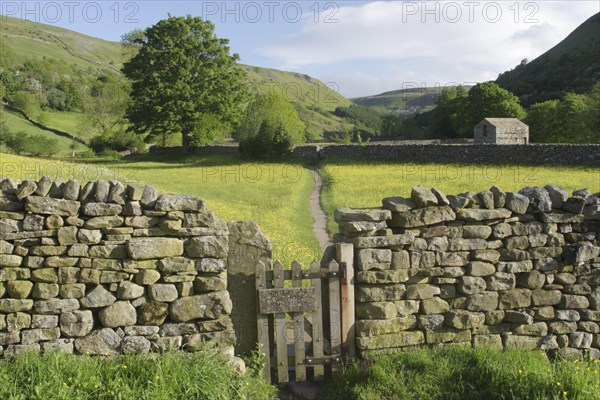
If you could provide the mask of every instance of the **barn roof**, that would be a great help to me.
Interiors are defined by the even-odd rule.
[[[529,127],[524,123],[516,118],[484,118],[480,123],[486,122],[497,127],[506,128],[518,128]]]

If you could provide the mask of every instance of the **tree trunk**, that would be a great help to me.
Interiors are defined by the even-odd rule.
[[[188,149],[190,148],[191,141],[190,132],[182,132],[182,147],[187,150]]]

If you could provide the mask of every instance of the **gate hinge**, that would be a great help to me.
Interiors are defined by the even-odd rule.
[[[317,365],[336,364],[342,363],[342,356],[338,354],[334,355],[333,355],[318,357],[308,357],[303,361],[300,363],[307,366]]]

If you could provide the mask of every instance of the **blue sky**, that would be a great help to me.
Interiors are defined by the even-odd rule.
[[[171,14],[176,16],[189,14],[211,20],[216,26],[217,36],[229,38],[232,51],[240,54],[242,63],[305,73],[335,85],[347,97],[363,96],[414,86],[441,86],[457,83],[471,83],[495,79],[499,73],[514,67],[524,58],[533,59],[555,45],[589,17],[600,11],[599,1],[422,1],[150,1],[17,1],[1,0],[0,8],[2,14],[60,26],[103,39],[118,41],[123,34],[136,28],[146,28]]]

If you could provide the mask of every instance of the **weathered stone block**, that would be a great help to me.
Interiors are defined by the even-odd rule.
[[[520,190],[519,193],[529,198],[529,207],[532,212],[547,212],[551,211],[552,207],[552,202],[548,193],[546,189],[541,187],[532,187],[528,186]]]
[[[122,225],[124,221],[123,217],[117,216],[101,216],[97,217],[93,217],[85,222],[84,227],[88,229],[102,229],[116,227]]]
[[[18,255],[13,255],[3,254],[1,255],[0,256],[0,267],[9,268],[15,268],[21,266],[21,265],[23,261],[23,257]]]
[[[44,215],[75,216],[79,211],[80,203],[76,201],[35,196],[30,196],[26,198],[25,209],[30,212]]]
[[[412,199],[399,197],[389,197],[382,200],[382,207],[393,212],[404,212],[418,207]]]
[[[60,314],[72,311],[77,310],[81,307],[77,299],[58,299],[54,298],[47,300],[36,301],[34,307],[35,312],[41,314]]]
[[[122,339],[113,329],[107,328],[97,330],[93,331],[88,335],[84,337],[76,339],[74,344],[77,351],[82,354],[97,355],[114,355],[119,353]]]
[[[116,301],[116,297],[102,286],[103,285],[98,285],[79,300],[82,306],[88,308],[93,308],[106,307],[112,304]]]
[[[24,299],[28,297],[31,292],[33,287],[32,283],[28,281],[23,281],[15,280],[13,281],[8,281],[6,285],[6,289],[10,297],[18,299]]]
[[[400,213],[392,213],[392,219],[388,223],[389,227],[412,228],[435,224],[443,222],[455,220],[456,215],[450,206],[433,206],[431,207],[423,208]]]
[[[33,307],[33,300],[27,299],[0,299],[0,313],[11,313],[31,310]]]
[[[512,309],[525,308],[531,306],[532,297],[531,290],[527,289],[513,289],[505,291],[499,292],[499,309]]]
[[[225,290],[227,289],[227,273],[221,273],[219,274],[214,274],[199,276],[194,279],[193,286],[195,292],[205,292]]]
[[[182,322],[186,322],[193,319],[202,318],[218,318],[222,315],[227,315],[231,313],[232,304],[227,291],[221,291],[212,293],[192,296],[180,298],[171,303],[170,310],[171,318],[175,321]]]
[[[149,352],[151,348],[151,343],[148,339],[143,336],[127,336],[123,338],[122,347],[122,352],[125,354],[144,354]]]
[[[491,210],[483,209],[463,209],[457,212],[456,219],[465,221],[470,222],[475,222],[492,220],[503,219],[509,218],[511,214],[510,210],[503,208]]]
[[[31,325],[31,316],[28,314],[20,312],[12,313],[6,316],[6,330],[9,332],[17,332],[30,327]]]
[[[408,270],[402,269],[397,270],[377,271],[357,271],[355,278],[358,283],[376,284],[397,283],[402,283],[406,282],[409,278]]]
[[[566,309],[585,309],[589,307],[589,300],[585,296],[575,295],[563,294],[560,303],[560,307]]]
[[[60,332],[59,328],[41,328],[37,329],[25,330],[21,332],[21,345],[29,345],[40,342],[44,341],[48,341],[57,340],[60,336]]]
[[[185,195],[181,195],[161,194],[157,199],[156,203],[154,208],[159,211],[197,211],[202,210],[205,206],[203,201],[193,196]],[[142,205],[144,205],[144,200],[142,196]]]
[[[506,195],[506,199],[505,208],[517,214],[526,214],[529,204],[529,198],[519,193],[508,192]]]
[[[564,188],[554,185],[547,185],[543,188],[545,188],[551,200],[552,208],[557,209],[562,208],[564,203],[568,198],[568,192]]]
[[[427,299],[431,298],[441,293],[440,288],[436,286],[428,284],[411,284],[406,286],[407,291],[406,292],[406,298],[410,300]]]
[[[467,266],[467,271],[468,275],[475,277],[480,277],[492,275],[496,272],[496,267],[492,263],[477,261],[472,261]],[[477,258],[482,258],[480,254]],[[488,250],[483,250],[486,251]]]
[[[390,269],[392,258],[392,251],[388,249],[361,249],[358,253],[358,261],[357,265],[359,270],[369,270],[373,269],[384,270]]]
[[[138,324],[145,325],[161,325],[165,320],[168,315],[168,310],[169,306],[165,303],[155,302],[148,302],[139,306],[137,312],[137,320]]]
[[[370,350],[413,346],[423,344],[425,340],[423,333],[419,331],[406,331],[397,333],[368,337],[361,337],[357,338],[357,347],[361,350]]]
[[[480,312],[481,311],[492,311],[498,308],[499,302],[499,296],[497,292],[487,291],[479,294],[475,294],[468,296],[465,302],[465,306],[467,310],[472,311]]]
[[[530,272],[533,268],[533,263],[529,259],[525,261],[501,262],[497,263],[497,270],[500,272],[513,273],[511,274],[517,273]]]
[[[88,310],[82,310],[78,311],[73,311],[61,314],[60,317],[60,329],[63,334],[69,337],[82,337],[91,332],[94,322],[92,312]]]
[[[468,329],[472,328],[476,326],[483,325],[485,321],[485,314],[478,312],[474,312],[463,310],[451,310],[445,313],[445,325],[458,329]]]
[[[117,298],[124,300],[132,300],[140,297],[144,295],[144,287],[129,281],[122,281],[119,285],[117,292]]]
[[[569,344],[571,347],[584,349],[588,349],[592,346],[593,336],[591,333],[583,332],[574,332],[569,335]]]
[[[131,258],[136,259],[146,259],[161,258],[181,256],[183,253],[183,243],[181,240],[173,238],[151,238],[137,239],[137,238],[127,242],[127,250]]]
[[[360,337],[383,335],[393,333],[397,333],[416,328],[416,316],[410,315],[406,317],[381,320],[360,320],[356,321],[356,334]]]
[[[136,309],[127,301],[118,301],[105,308],[101,309],[99,313],[98,312],[99,319],[103,326],[108,327],[130,326],[135,324],[137,319],[136,314]]]
[[[122,206],[118,204],[102,203],[91,202],[83,205],[82,208],[82,213],[87,216],[97,217],[100,216],[114,216],[119,215],[122,211]]]
[[[356,304],[356,315],[358,318],[369,319],[390,319],[398,317],[398,311],[395,302],[371,302],[369,303]]]
[[[444,300],[439,297],[434,297],[432,298],[428,298],[421,301],[421,312],[425,314],[442,314],[446,312],[450,309],[450,305]]]
[[[546,276],[537,270],[532,271],[520,274],[517,280],[517,286],[532,289],[538,289],[542,288],[546,280]]]
[[[359,302],[367,302],[390,301],[401,300],[406,292],[405,286],[400,284],[393,285],[378,285],[372,286],[362,285],[358,285],[355,289],[356,300]]]
[[[462,293],[471,295],[481,293],[486,290],[486,282],[483,278],[479,277],[467,276],[463,276],[460,280],[458,286],[458,290]]]
[[[433,192],[427,188],[423,186],[414,186],[411,191],[411,198],[415,203],[418,208],[423,208],[433,206],[437,206],[438,202],[437,198]]]
[[[426,343],[430,344],[447,343],[460,343],[471,342],[471,332],[468,330],[447,329],[435,330],[436,331],[430,330],[425,332],[426,338]]]
[[[32,295],[35,299],[48,299],[53,298],[58,296],[59,292],[59,285],[55,283],[36,283],[33,288]]]
[[[201,237],[196,237],[191,239],[186,242],[186,254],[191,257],[198,258],[226,258],[228,250],[228,238],[225,236],[203,236]]]
[[[153,284],[148,287],[148,294],[150,298],[155,301],[162,302],[171,302],[178,298],[178,293],[175,285],[171,284]]]
[[[473,346],[476,348],[484,348],[503,349],[502,339],[500,335],[496,334],[484,334],[480,335],[473,335]]]

